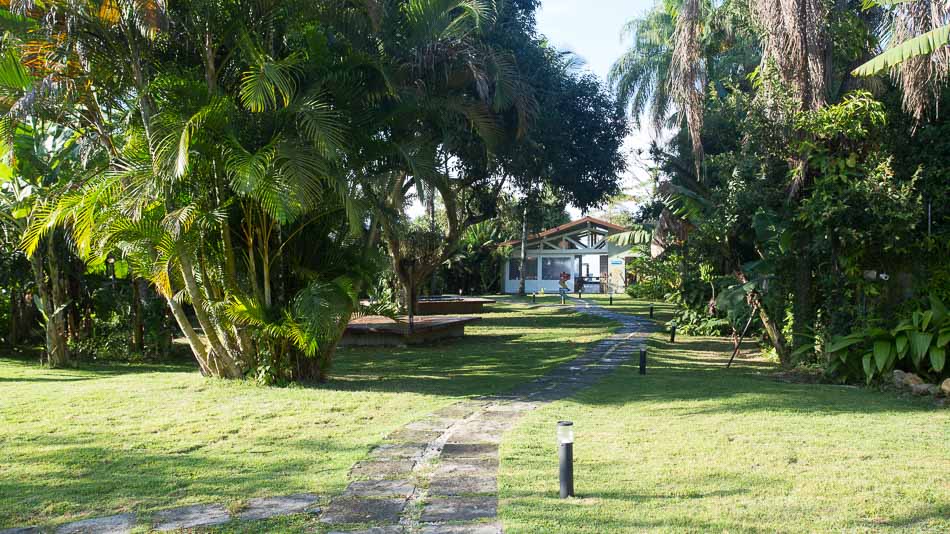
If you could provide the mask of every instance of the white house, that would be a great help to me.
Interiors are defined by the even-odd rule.
[[[529,236],[526,245],[526,289],[528,293],[536,292],[557,293],[559,289],[559,279],[562,272],[568,273],[571,279],[566,283],[571,292],[575,291],[578,277],[583,277],[585,293],[596,293],[605,291],[622,292],[626,286],[626,262],[636,255],[627,247],[621,247],[606,239],[611,235],[627,231],[624,227],[591,217],[584,218]],[[506,293],[517,293],[519,288],[521,244],[520,239],[503,243],[511,247],[511,255],[503,269],[504,289]]]

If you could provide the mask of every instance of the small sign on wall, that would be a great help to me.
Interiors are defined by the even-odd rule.
[[[624,263],[623,259],[614,259],[610,260],[610,262],[611,265],[620,266],[624,264]]]

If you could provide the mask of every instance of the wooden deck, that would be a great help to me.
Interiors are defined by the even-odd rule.
[[[464,336],[464,329],[467,324],[480,320],[480,317],[460,316],[435,316],[415,317],[413,327],[410,331],[407,317],[400,317],[398,321],[386,317],[376,316],[366,316],[350,321],[341,340],[341,346],[400,346],[424,344],[446,339],[458,338]]]
[[[422,315],[429,316],[453,314],[476,314],[483,313],[485,304],[491,304],[496,302],[495,300],[475,297],[459,297],[447,296],[430,299],[420,298],[417,302],[417,314]]]

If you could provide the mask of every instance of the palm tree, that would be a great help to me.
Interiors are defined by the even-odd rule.
[[[894,42],[885,50],[852,71],[855,76],[870,76],[889,70],[893,72],[900,83],[903,93],[903,107],[918,122],[922,121],[931,110],[950,71],[950,22],[950,0],[880,0],[881,5],[893,8],[892,24],[882,27],[881,42]]]
[[[675,18],[664,4],[658,4],[642,17],[632,19],[624,26],[623,35],[632,40],[630,47],[613,65],[608,76],[608,82],[617,92],[619,100],[629,107],[630,115],[636,126],[641,127],[641,117],[648,112],[650,126],[659,129],[667,124],[672,108],[673,99],[671,93],[671,66],[673,62],[673,43],[676,27]]]
[[[655,5],[644,17],[633,19],[626,24],[623,31],[624,36],[632,38],[632,46],[612,66],[607,80],[618,92],[618,98],[627,105],[636,124],[640,125],[640,116],[649,109],[650,123],[656,130],[667,124],[675,103],[678,118],[685,121],[690,135],[696,178],[701,181],[701,166],[704,153],[701,137],[703,122],[707,72],[710,54],[706,50],[708,36],[716,10],[711,2],[703,0],[665,0]]]

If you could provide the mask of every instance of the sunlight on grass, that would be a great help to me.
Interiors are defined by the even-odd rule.
[[[918,532],[950,532],[950,414],[929,404],[868,390],[838,386],[785,384],[771,378],[772,364],[749,358],[727,371],[724,367],[732,344],[720,339],[683,337],[676,345],[668,345],[666,335],[656,333],[651,340],[649,374],[643,377],[630,365],[595,388],[532,413],[503,441],[500,480],[501,514],[510,533],[559,532],[705,531],[784,532],[907,530]],[[572,419],[576,426],[576,500],[559,501],[554,426],[559,419]]]
[[[163,507],[220,501],[235,509],[250,497],[309,492],[328,497],[343,490],[347,471],[390,431],[458,398],[505,391],[580,353],[584,344],[609,334],[610,323],[557,308],[530,308],[499,303],[458,342],[429,347],[398,349],[351,349],[338,352],[333,381],[316,387],[265,388],[246,383],[204,379],[191,366],[97,366],[82,370],[45,370],[21,361],[0,358],[0,527],[45,524],[128,511],[146,513]]]

